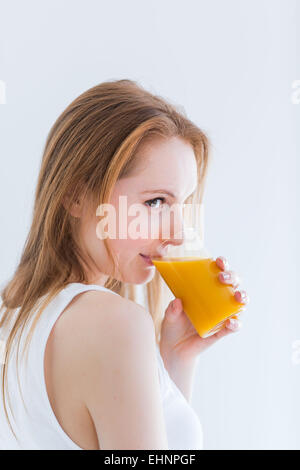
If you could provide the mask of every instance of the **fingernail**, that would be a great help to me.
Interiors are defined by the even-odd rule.
[[[223,279],[225,280],[229,280],[231,277],[232,276],[228,273],[224,272],[222,272],[222,274],[221,274]]]
[[[237,329],[239,326],[239,321],[236,319],[231,318],[230,321],[230,327],[233,329]]]
[[[246,292],[247,291],[240,291],[241,295],[241,299],[242,301],[246,301],[248,300],[248,296]]]
[[[222,261],[225,267],[226,270],[228,266],[228,261],[223,257],[221,257],[223,256],[219,257]]]

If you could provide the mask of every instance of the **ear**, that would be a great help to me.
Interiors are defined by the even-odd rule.
[[[71,215],[76,218],[80,218],[82,214],[83,207],[83,203],[81,198],[79,197],[75,200],[71,198],[70,194],[68,193],[64,198],[62,203],[67,212]]]

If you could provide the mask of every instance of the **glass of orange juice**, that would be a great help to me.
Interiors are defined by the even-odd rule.
[[[245,304],[238,302],[234,296],[235,289],[230,285],[222,284],[218,278],[218,274],[221,270],[216,263],[203,244],[203,240],[195,228],[185,228],[180,236],[178,242],[166,245],[167,242],[162,243],[159,251],[165,254],[161,257],[154,257],[150,259],[176,298],[180,298],[183,305],[183,309],[200,336],[204,338],[212,335],[224,327],[227,319],[232,317],[237,318],[241,311],[245,310]]]

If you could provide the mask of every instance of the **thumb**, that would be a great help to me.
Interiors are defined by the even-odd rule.
[[[181,313],[182,309],[182,304],[181,299],[177,298],[176,298],[172,301],[171,301],[166,311],[167,317],[169,321],[175,321],[179,314]]]

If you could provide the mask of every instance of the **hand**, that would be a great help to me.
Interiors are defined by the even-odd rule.
[[[186,314],[183,310],[181,299],[175,298],[169,305],[165,313],[161,328],[160,350],[162,355],[166,357],[171,355],[181,360],[188,361],[195,359],[198,355],[201,352],[221,338],[231,333],[239,330],[241,326],[241,320],[234,318],[228,319],[222,329],[213,335],[207,338],[201,338]],[[236,289],[239,285],[240,279],[234,271],[229,271],[229,266],[227,260],[223,257],[218,257],[215,262],[222,271],[218,275],[218,279],[224,284],[231,284]],[[245,291],[235,290],[234,295],[237,301],[245,304],[249,304],[249,297]]]

